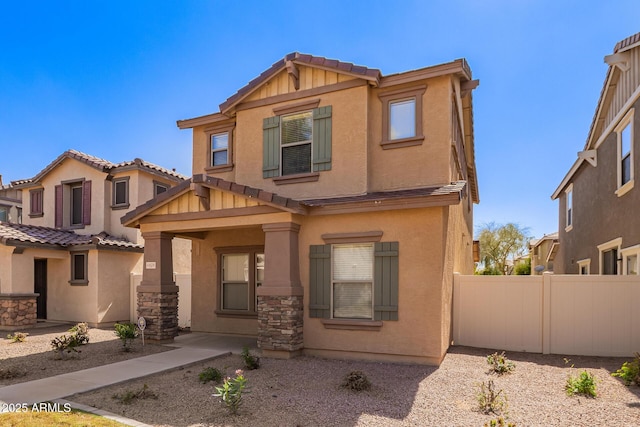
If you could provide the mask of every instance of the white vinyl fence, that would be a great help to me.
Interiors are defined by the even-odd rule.
[[[184,328],[191,326],[191,274],[174,274],[176,284],[179,288],[178,295],[178,326]],[[137,320],[137,295],[136,288],[140,283],[142,279],[142,274],[131,274],[130,283],[130,299],[131,303],[130,308],[130,315],[131,321],[135,323]]]
[[[538,276],[465,276],[456,274],[454,280],[453,327],[453,344],[501,350],[520,351],[554,354],[627,357],[640,350],[640,276],[562,275],[545,274]]]

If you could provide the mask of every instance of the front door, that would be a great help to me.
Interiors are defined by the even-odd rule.
[[[46,319],[47,317],[46,307],[47,295],[47,259],[34,259],[34,292],[39,294],[36,299],[37,313],[37,319]]]

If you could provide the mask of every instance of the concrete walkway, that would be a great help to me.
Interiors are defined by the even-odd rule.
[[[255,348],[256,340],[251,338],[241,337],[233,337],[202,333],[191,333],[177,337],[173,343],[166,345],[177,349],[102,366],[23,383],[0,387],[0,403],[25,403],[31,405],[35,403],[50,401],[97,389],[111,385],[173,369],[218,357],[230,353],[240,353],[244,345]]]

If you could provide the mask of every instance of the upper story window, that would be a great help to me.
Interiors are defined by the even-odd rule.
[[[43,208],[43,195],[44,189],[40,188],[41,189],[29,190],[30,200],[30,209],[29,213],[30,217],[40,217],[44,215]]]
[[[573,226],[573,185],[570,185],[568,189],[565,191],[566,199],[566,214],[565,231],[570,231]]]
[[[634,181],[633,140],[633,116],[634,111],[632,108],[621,121],[616,129],[617,139],[617,151],[618,155],[617,170],[617,187],[616,195],[621,196],[631,189]]]
[[[0,205],[0,221],[7,222],[9,221],[9,206]]]
[[[169,189],[169,186],[165,184],[155,181],[154,182],[154,197],[155,197],[165,192]]]
[[[382,140],[381,144],[384,149],[396,148],[417,145],[421,145],[424,140],[423,129],[423,96],[426,90],[426,85],[422,85],[409,88],[380,93],[378,96],[382,103]]]
[[[280,142],[281,146],[281,176],[296,174],[307,173],[311,172],[312,146],[313,131],[312,112],[308,111],[282,117],[280,130],[281,134]]]
[[[66,181],[59,185],[55,186],[55,228],[80,228],[91,224],[91,181],[79,180],[81,181]]]
[[[112,208],[116,209],[120,209],[129,207],[129,177],[125,177],[123,178],[118,178],[113,180],[112,189]]]
[[[17,210],[17,222],[18,224],[22,224],[22,208],[18,207]]]
[[[331,170],[332,144],[332,107],[328,106],[310,109],[310,107],[319,105],[321,100],[317,99],[299,104],[277,108],[273,110],[276,116],[265,118],[263,122],[263,178],[273,178],[274,183],[281,184],[315,181],[319,180],[319,172]]]
[[[618,256],[623,238],[617,238],[597,246],[599,252],[600,272],[601,275],[615,275],[620,274],[620,270],[618,263]]]
[[[623,262],[622,269],[623,269],[622,274],[627,275],[639,275],[640,245],[636,245],[634,246],[621,249],[620,254]]]
[[[233,169],[233,133],[234,125],[225,124],[212,127],[205,130],[208,140],[208,151],[207,156],[208,160],[208,164],[205,170],[210,173],[223,172],[229,171]]]

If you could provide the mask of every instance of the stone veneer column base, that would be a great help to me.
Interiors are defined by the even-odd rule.
[[[258,346],[266,357],[289,358],[299,355],[303,347],[303,295],[285,296],[258,295]]]
[[[146,322],[146,327],[144,333],[146,339],[158,342],[171,342],[178,334],[178,292],[143,292],[137,291],[138,315],[144,317]]]
[[[12,331],[35,325],[37,319],[36,294],[0,294],[0,329],[5,330]]]

